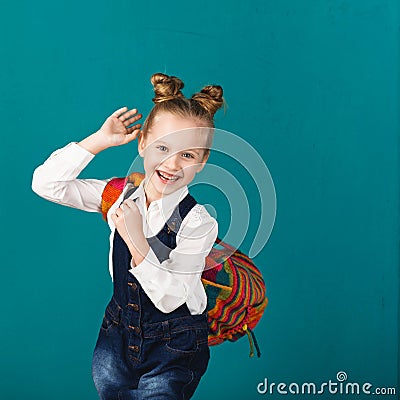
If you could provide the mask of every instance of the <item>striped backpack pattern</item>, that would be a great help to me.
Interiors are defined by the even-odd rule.
[[[227,340],[233,342],[243,336],[247,335],[250,345],[250,356],[254,356],[254,347],[256,348],[257,356],[261,355],[253,330],[262,316],[268,302],[266,295],[266,287],[261,273],[250,258],[239,250],[217,238],[214,246],[206,258],[205,267],[201,279],[207,295],[207,308],[209,329],[208,342],[210,346],[219,344]],[[124,178],[113,178],[109,180],[102,194],[102,204],[101,204],[103,219],[107,221],[107,212],[120,195],[124,187],[128,182],[138,187],[145,175],[135,172]]]

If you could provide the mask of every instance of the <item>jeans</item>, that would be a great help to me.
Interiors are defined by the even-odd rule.
[[[164,320],[156,322],[144,322],[137,326],[130,325],[130,318],[126,318],[130,311],[128,306],[122,307],[113,296],[106,309],[93,355],[92,369],[93,379],[100,398],[109,400],[118,399],[185,400],[191,398],[207,368],[210,357],[208,342],[208,336],[207,313],[169,318],[167,313]]]

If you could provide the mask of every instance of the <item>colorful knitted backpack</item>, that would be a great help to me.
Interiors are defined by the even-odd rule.
[[[262,316],[268,302],[265,284],[261,273],[248,256],[217,238],[214,246],[206,258],[205,267],[201,279],[207,295],[207,308],[209,329],[208,342],[210,346],[219,344],[227,340],[234,342],[246,334],[250,344],[250,357],[254,356],[254,345],[257,351],[257,357],[261,355],[253,330]],[[102,194],[102,211],[103,219],[107,221],[107,212],[120,195],[126,184],[131,183],[136,188],[144,178],[144,174],[135,172],[124,178],[113,178],[108,181]]]

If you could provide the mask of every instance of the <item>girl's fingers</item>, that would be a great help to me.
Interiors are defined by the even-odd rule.
[[[123,107],[115,111],[112,115],[112,116],[119,117],[122,113],[127,111],[128,108],[127,107]]]
[[[124,120],[131,116],[137,112],[137,109],[132,109],[132,110],[124,112],[123,114],[118,117],[122,120]]]
[[[140,131],[141,125],[142,124],[137,124],[131,127],[127,128],[127,133],[131,133],[136,130]]]
[[[133,132],[129,132],[127,133],[129,134],[125,135],[126,141],[126,143],[128,143],[136,139],[137,138],[140,131],[138,128],[137,130],[131,131]]]
[[[115,215],[118,217],[120,217],[120,215],[118,215],[123,213],[122,206],[123,208],[123,204],[122,204],[115,210]]]
[[[135,140],[137,138],[137,134],[133,133],[129,134],[126,134],[125,136],[125,140],[124,144],[126,144],[130,143],[130,142]]]
[[[132,126],[131,126],[128,128],[125,129],[129,132],[131,132],[142,127],[142,124],[137,124]]]
[[[136,206],[135,202],[131,199],[127,199],[125,200],[124,200],[123,204],[125,204],[129,207],[131,208]]]
[[[142,118],[142,114],[140,114],[134,115],[136,114],[136,110],[133,111],[135,112],[128,112],[124,114],[119,119],[123,122],[125,126],[127,126],[131,124],[141,118]]]

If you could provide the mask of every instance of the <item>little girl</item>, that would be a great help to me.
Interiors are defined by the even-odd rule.
[[[109,117],[98,131],[79,142],[72,142],[52,153],[48,159],[33,172],[32,190],[45,199],[89,212],[101,212],[102,193],[109,179],[77,179],[78,175],[99,152],[107,148],[129,143],[139,135],[138,150],[144,162],[145,177],[136,190],[128,192],[126,187],[107,213],[107,220],[111,230],[109,266],[113,282],[113,295],[106,309],[93,355],[92,370],[95,385],[101,399],[187,399],[191,398],[207,368],[210,356],[208,344],[207,299],[201,279],[206,257],[214,244],[218,231],[217,221],[188,193],[188,186],[207,161],[212,140],[213,116],[224,103],[222,87],[208,85],[190,98],[185,98],[181,92],[184,85],[177,77],[156,73],[151,78],[155,93],[154,106],[141,128],[141,124],[132,125],[143,116],[134,109],[129,111],[126,107],[117,110]]]

